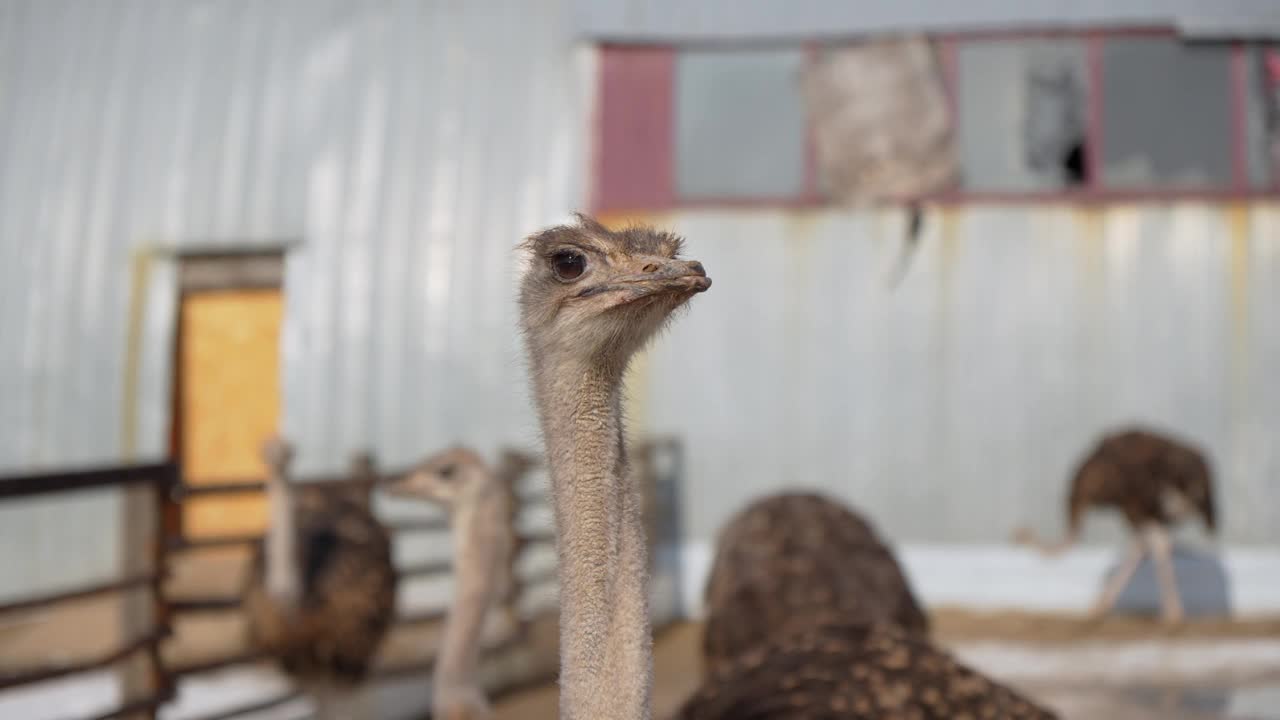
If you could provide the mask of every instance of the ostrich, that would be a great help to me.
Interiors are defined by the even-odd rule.
[[[789,492],[758,499],[739,512],[721,531],[704,598],[708,617],[704,634],[704,659],[711,668],[765,643],[771,636],[796,623],[808,623],[819,617],[866,621],[883,621],[926,636],[930,625],[893,553],[867,521],[837,501],[816,493]]]
[[[354,454],[350,467],[350,475],[353,482],[365,492],[364,499],[364,504],[369,505],[370,495],[379,482],[379,476],[376,463],[372,453],[366,449]]]
[[[1198,514],[1211,534],[1216,532],[1216,515],[1211,465],[1201,451],[1182,442],[1149,430],[1134,428],[1105,435],[1078,467],[1072,480],[1067,502],[1067,532],[1065,538],[1055,543],[1042,542],[1028,527],[1015,530],[1015,542],[1035,548],[1047,556],[1057,556],[1079,540],[1084,512],[1091,507],[1108,507],[1121,511],[1134,536],[1130,551],[1103,591],[1092,612],[1095,617],[1101,617],[1111,610],[1121,591],[1136,572],[1147,552],[1153,557],[1160,587],[1162,619],[1170,623],[1180,623],[1184,615],[1173,566],[1169,528],[1194,514]]]
[[[389,495],[428,500],[445,508],[450,514],[453,538],[455,592],[446,620],[434,670],[432,712],[438,720],[472,720],[491,717],[491,710],[477,677],[483,626],[490,606],[508,599],[512,583],[510,569],[514,546],[514,505],[513,484],[531,465],[527,457],[515,451],[505,451],[495,473],[473,450],[456,446],[429,457],[408,474],[385,487]]]
[[[576,224],[553,227],[532,235],[524,244],[532,259],[521,280],[520,307],[535,401],[549,467],[557,541],[561,644],[560,717],[566,720],[647,720],[650,716],[652,653],[647,601],[647,566],[641,494],[628,466],[621,412],[623,377],[631,356],[663,326],[673,311],[712,284],[699,262],[678,259],[681,242],[677,236],[644,228],[611,231],[583,214]]]
[[[884,718],[916,718],[920,720],[952,720],[959,718],[998,720],[1056,720],[1054,714],[961,664],[922,637],[885,621],[874,623],[829,619],[806,623],[711,669],[700,688],[682,705],[674,720],[880,720]]]
[[[560,717],[569,720],[648,720],[653,659],[647,609],[644,535],[638,489],[629,471],[621,416],[621,384],[629,359],[683,304],[712,285],[700,262],[678,259],[681,241],[676,235],[639,227],[614,232],[581,214],[576,224],[550,228],[530,236],[525,245],[533,258],[521,280],[520,303],[534,393],[549,464],[556,522],[560,580],[561,632]],[[888,626],[817,624],[797,630],[721,665],[680,713],[681,719],[879,717],[887,715],[856,714],[859,700],[918,717],[1053,718],[1050,714],[959,665],[927,643]],[[804,688],[803,702],[796,704],[796,688],[812,679],[824,689]]]
[[[358,707],[359,688],[394,617],[397,578],[392,561],[390,536],[369,510],[368,488],[346,485],[294,485],[286,478],[293,448],[274,437],[264,444],[263,456],[269,469],[268,488],[270,527],[253,564],[253,571],[245,602],[251,636],[256,645],[266,650],[316,703],[321,718],[358,718],[364,715]]]
[[[860,720],[899,717],[940,720],[962,717],[996,720],[1049,719],[1055,716],[1005,687],[960,664],[928,641],[928,622],[890,550],[882,544],[871,525],[834,500],[811,493],[786,493],[760,499],[738,514],[722,531],[706,593],[708,609],[703,654],[709,675],[676,715],[676,720],[799,720],[813,718],[850,718]]]

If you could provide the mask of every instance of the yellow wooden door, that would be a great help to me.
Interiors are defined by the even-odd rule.
[[[264,478],[264,468],[258,451],[266,437],[277,431],[280,412],[279,353],[283,300],[278,288],[198,292],[184,296],[181,306],[179,353],[178,442],[185,480],[192,485]],[[183,521],[186,536],[193,538],[251,534],[264,530],[266,522],[265,501],[262,494],[197,497],[185,503]]]

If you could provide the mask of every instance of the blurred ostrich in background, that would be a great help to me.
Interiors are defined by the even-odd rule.
[[[925,636],[930,625],[898,562],[869,522],[836,500],[814,493],[788,492],[757,499],[735,515],[721,531],[705,594],[708,619],[704,633],[704,656],[709,668],[758,646],[790,624],[812,622],[820,616],[849,621],[883,621]]]
[[[1084,512],[1095,506],[1120,510],[1134,535],[1128,554],[1103,591],[1092,612],[1099,617],[1108,613],[1148,552],[1152,555],[1160,587],[1162,618],[1169,622],[1180,622],[1184,615],[1173,566],[1170,528],[1194,514],[1199,516],[1210,533],[1215,533],[1217,523],[1211,465],[1199,449],[1153,431],[1135,428],[1106,435],[1079,466],[1072,480],[1066,506],[1067,532],[1063,539],[1052,544],[1041,541],[1029,527],[1015,530],[1015,542],[1035,548],[1047,556],[1056,556],[1079,541]]]
[[[510,602],[514,584],[511,570],[516,541],[514,534],[515,497],[513,484],[536,463],[533,458],[518,451],[504,450],[496,470],[491,469],[475,451],[456,446],[429,457],[405,476],[390,483],[385,489],[393,496],[420,499],[438,504],[449,513],[453,537],[454,591],[435,664],[432,695],[433,717],[439,720],[474,720],[491,717],[492,712],[479,681],[479,661],[485,620],[491,607]],[[519,618],[508,618],[510,624]]]
[[[1049,719],[1054,715],[1006,687],[961,664],[929,642],[929,623],[894,555],[867,520],[834,499],[811,493],[783,493],[758,500],[736,515],[721,533],[706,593],[708,612],[703,646],[707,678],[676,716],[680,720],[796,720],[818,717],[866,719],[900,716],[936,720],[964,717]]]
[[[345,719],[371,717],[360,704],[360,688],[395,615],[397,576],[393,564],[390,536],[370,511],[368,483],[319,484],[292,484],[287,477],[293,448],[274,437],[265,443],[262,454],[269,470],[267,488],[270,524],[263,543],[255,556],[245,602],[251,637],[255,644],[273,656],[295,683],[315,701],[319,718]]]

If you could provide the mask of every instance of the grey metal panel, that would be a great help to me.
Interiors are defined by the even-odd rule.
[[[802,49],[757,51],[683,52],[676,57],[674,97],[676,192],[682,198],[713,197],[788,197],[803,194],[805,178],[805,112],[797,81],[806,58]]]
[[[1192,438],[1210,450],[1217,470],[1225,540],[1237,543],[1280,543],[1280,384],[1273,381],[1280,351],[1280,209],[1275,203],[1246,208],[1192,203],[1076,210],[1066,206],[983,206],[930,213],[917,257],[901,287],[891,291],[885,279],[903,236],[903,218],[896,212],[689,211],[666,219],[688,238],[688,256],[704,261],[715,283],[654,347],[636,382],[646,392],[642,426],[685,438],[688,456],[683,510],[691,537],[704,540],[751,496],[784,487],[811,486],[830,490],[866,509],[896,542],[1003,542],[1018,523],[1061,529],[1066,480],[1075,462],[1101,432],[1121,424],[1145,421]],[[1119,521],[1094,518],[1086,534],[1093,540],[1115,535]]]
[[[1271,0],[1083,0],[1067,3],[1056,0],[978,0],[960,3],[943,0],[903,0],[891,3],[874,0],[777,0],[747,3],[722,0],[691,3],[680,0],[576,0],[573,29],[582,37],[613,42],[685,42],[755,40],[800,40],[893,32],[929,32],[1021,28],[1124,26],[1174,26],[1191,35],[1267,37],[1280,37],[1280,6]]]
[[[1064,189],[1070,181],[1062,166],[1071,145],[1082,140],[1084,120],[1081,110],[1086,74],[1085,41],[1077,38],[1015,38],[1006,40],[960,45],[957,52],[957,124],[964,188],[971,190],[1019,191]]]
[[[1101,84],[1101,119],[1105,140],[1101,149],[1101,182],[1104,187],[1134,189],[1157,187],[1205,188],[1230,186],[1233,178],[1232,155],[1232,88],[1221,79],[1230,76],[1233,50],[1227,46],[1184,45],[1166,37],[1122,37],[1104,44],[1102,61],[1107,70]]]
[[[1266,103],[1274,103],[1280,109],[1280,88],[1272,88],[1266,77],[1265,56],[1261,49],[1255,48],[1248,52],[1246,67],[1245,122],[1246,154],[1248,161],[1248,179],[1253,188],[1266,188],[1272,185],[1272,165],[1266,121]]]
[[[497,7],[497,3],[369,2],[290,0],[270,3],[148,0],[0,2],[0,343],[0,473],[166,454],[175,306],[174,253],[192,247],[278,245],[279,238],[302,238],[286,260],[282,428],[298,443],[301,474],[341,469],[354,449],[371,446],[388,467],[404,464],[447,442],[465,441],[488,453],[502,443],[530,444],[534,439],[514,325],[514,245],[527,233],[579,206],[588,103],[586,53],[570,44],[560,0]],[[49,543],[50,555],[29,563],[61,567],[58,582],[111,572],[119,503],[100,499],[88,510],[15,511],[0,519],[0,548],[23,548],[45,528],[71,522],[86,533],[81,543]],[[145,263],[136,386],[129,385],[130,286]],[[7,554],[0,556],[0,592],[45,587],[43,576]]]

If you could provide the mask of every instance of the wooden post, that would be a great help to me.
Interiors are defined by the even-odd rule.
[[[152,556],[157,578],[152,591],[152,626],[168,632],[172,627],[173,613],[164,588],[169,569],[169,552],[182,537],[182,511],[178,496],[181,481],[180,466],[174,461],[167,466],[164,480],[153,485],[153,512],[157,522],[152,538]],[[169,674],[163,659],[162,644],[157,643],[152,649],[150,658],[152,686],[156,694],[167,699],[173,697],[176,691],[175,682]],[[158,710],[152,710],[150,720],[158,718]]]

